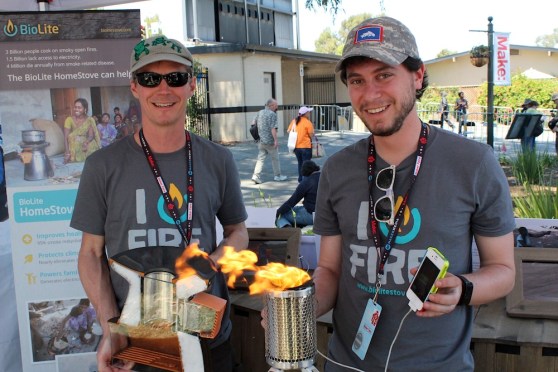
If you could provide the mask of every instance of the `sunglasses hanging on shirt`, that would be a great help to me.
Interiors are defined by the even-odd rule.
[[[146,87],[153,88],[159,86],[163,79],[166,81],[169,87],[181,87],[187,84],[192,76],[191,72],[173,72],[163,75],[158,73],[152,72],[141,72],[135,74],[135,78],[139,85]]]
[[[374,215],[376,220],[380,222],[387,222],[390,226],[394,224],[394,196],[393,187],[395,179],[396,169],[395,165],[390,165],[389,167],[381,169],[376,176],[376,186],[387,194],[378,199],[374,204]]]

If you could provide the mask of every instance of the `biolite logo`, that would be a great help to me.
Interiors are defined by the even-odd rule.
[[[12,37],[18,34],[18,29],[17,25],[13,25],[15,24],[10,19],[3,29],[4,30],[4,34],[9,37]]]
[[[187,200],[187,195],[182,195],[178,188],[172,183],[169,188],[169,194],[172,200],[174,200],[176,206],[177,206],[180,219],[181,223],[182,222],[186,221],[187,211],[183,211],[183,207]],[[174,219],[169,214],[166,210],[164,198],[160,196],[157,204],[157,208],[159,215],[161,219],[170,224],[174,224]]]
[[[59,34],[60,29],[59,26],[45,23],[29,24],[25,24],[25,23],[17,25],[10,20],[8,22],[3,28],[5,35],[9,37],[13,37],[17,35],[44,35]]]

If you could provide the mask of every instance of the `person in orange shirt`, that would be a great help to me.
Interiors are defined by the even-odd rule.
[[[298,182],[302,182],[302,174],[301,170],[303,162],[312,158],[312,138],[314,135],[314,128],[310,118],[313,109],[308,107],[302,106],[299,110],[298,117],[292,120],[288,128],[289,132],[293,130],[293,126],[296,126],[297,139],[294,151],[298,162]]]

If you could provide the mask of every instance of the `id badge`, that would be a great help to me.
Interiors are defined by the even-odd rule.
[[[362,360],[364,360],[379,319],[382,309],[381,305],[375,302],[371,299],[369,299],[364,313],[358,330],[353,343],[352,348],[353,352]]]

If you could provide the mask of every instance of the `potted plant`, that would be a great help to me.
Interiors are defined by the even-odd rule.
[[[487,46],[483,45],[479,45],[473,47],[470,52],[470,59],[472,64],[477,67],[481,67],[488,63],[489,53],[489,49]]]

